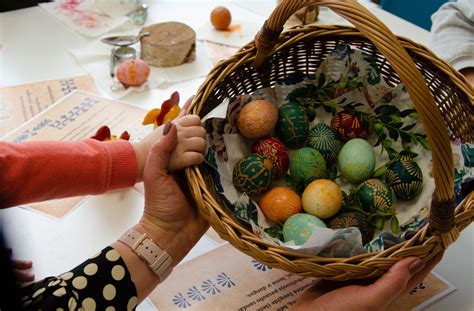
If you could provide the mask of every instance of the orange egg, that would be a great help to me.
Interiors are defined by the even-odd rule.
[[[218,30],[227,30],[231,22],[231,15],[230,11],[226,8],[221,6],[214,8],[211,13],[210,17],[212,25]]]
[[[302,204],[301,200],[299,196],[296,192],[289,188],[285,187],[274,187],[265,193],[260,200],[259,205],[261,209],[267,218],[273,221],[282,223],[286,221],[289,217],[293,215],[301,212],[302,208]]]
[[[144,61],[140,59],[132,59],[124,62],[119,65],[116,71],[116,75],[118,80],[123,84],[127,86],[139,86],[143,84],[148,78],[150,74],[150,66]]]
[[[252,100],[241,109],[237,118],[237,127],[242,135],[250,139],[255,139],[264,137],[270,135],[274,128],[278,120],[278,108],[271,100]]]
[[[338,213],[342,206],[342,200],[343,198],[341,189],[337,184],[330,180],[324,179],[317,179],[309,184],[304,191],[302,195],[302,204],[305,212],[324,220],[330,218]]]

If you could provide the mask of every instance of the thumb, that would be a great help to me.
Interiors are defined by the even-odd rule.
[[[169,161],[170,161],[170,155],[177,143],[177,128],[172,122],[168,121],[164,127],[162,135],[152,146],[149,153],[146,163],[144,173],[144,177],[148,176],[150,177],[158,175],[161,173],[166,173]]]
[[[390,268],[391,269],[372,285],[365,288],[368,290],[369,299],[374,301],[379,300],[382,306],[388,306],[402,294],[404,293],[409,282],[413,275],[423,268],[424,264],[422,261],[414,257],[409,257],[398,262]]]

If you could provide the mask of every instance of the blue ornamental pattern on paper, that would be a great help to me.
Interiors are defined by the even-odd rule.
[[[181,293],[178,293],[178,294],[174,296],[172,300],[173,302],[177,307],[184,308],[190,307],[191,305]]]
[[[214,295],[221,292],[219,288],[210,280],[207,280],[203,282],[201,286],[202,290],[207,293],[210,294]]]
[[[264,272],[271,270],[272,268],[263,264],[256,260],[251,260],[252,265],[258,270]]]
[[[204,295],[195,287],[197,286],[192,286],[194,287],[189,288],[187,292],[188,299],[189,298],[193,300],[200,301],[201,301],[206,299]]]
[[[231,280],[232,279],[223,272],[217,276],[217,282],[220,286],[229,288],[235,286],[235,283]]]

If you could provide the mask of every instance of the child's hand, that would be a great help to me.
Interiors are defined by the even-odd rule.
[[[177,144],[172,152],[170,161],[167,170],[170,172],[175,172],[192,165],[200,164],[204,159],[204,153],[206,148],[205,135],[205,131],[202,126],[200,118],[196,115],[185,115],[192,99],[190,97],[184,105],[179,115],[173,122],[177,126],[178,136]],[[149,152],[151,147],[162,135],[164,124],[154,130],[141,141],[133,144],[136,153],[138,166],[137,182],[142,181],[143,173],[143,169]]]

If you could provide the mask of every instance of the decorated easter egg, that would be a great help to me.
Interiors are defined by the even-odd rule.
[[[278,117],[277,128],[277,135],[286,146],[293,149],[299,148],[305,145],[308,133],[309,125],[308,119],[304,109],[301,105],[295,104],[285,104],[279,108]]]
[[[278,108],[274,103],[268,100],[253,100],[244,106],[239,113],[237,119],[237,125],[239,130],[242,135],[250,139],[255,139],[267,136],[273,131],[278,119]]]
[[[315,216],[309,214],[303,213],[298,213],[288,218],[285,222],[283,226],[283,236],[285,242],[292,241],[297,245],[301,245],[305,243],[311,235],[313,231],[316,227],[327,228],[326,224],[321,220]]]
[[[304,211],[321,219],[327,219],[337,214],[341,208],[342,204],[342,192],[339,186],[330,180],[324,179],[317,179],[309,184],[305,189],[302,195],[302,203]]]
[[[356,184],[368,179],[373,173],[375,166],[375,153],[372,146],[366,141],[362,139],[356,138],[349,141],[343,146],[338,156],[338,164],[343,176],[350,182]]]
[[[307,146],[315,149],[319,151],[323,156],[328,164],[333,163],[337,160],[337,156],[339,152],[340,148],[340,142],[337,134],[334,129],[327,125],[323,123],[319,123],[311,129],[308,134]]]
[[[346,111],[341,111],[334,116],[331,121],[331,127],[338,133],[339,137],[342,141],[346,141],[355,138],[366,138],[368,135],[368,129],[365,128],[362,122],[360,117],[358,115],[352,114]]]
[[[140,59],[133,59],[122,62],[118,67],[116,71],[116,75],[118,80],[123,84],[127,86],[139,86],[143,84],[148,78],[150,74],[150,66],[144,61]]]
[[[403,156],[401,158],[391,161],[386,168],[385,176],[385,180],[392,189],[397,197],[402,199],[409,200],[414,198],[421,192],[423,185],[423,177],[421,169],[413,159],[409,157]]]
[[[346,213],[341,213],[332,218],[328,226],[333,229],[340,229],[345,228],[354,227],[358,228],[361,233],[362,239],[362,243],[365,244],[371,241],[373,237],[374,232],[373,228],[370,224],[366,215],[360,212],[344,212]]]
[[[221,6],[214,8],[211,12],[210,19],[213,26],[218,30],[226,30],[228,29],[230,24],[231,24],[231,15],[230,11],[226,8],[222,6]]]
[[[276,138],[271,137],[267,138],[261,139],[255,142],[251,149],[252,153],[256,153],[264,156],[271,160],[275,167],[277,175],[282,175],[288,170],[289,166],[289,158],[287,150],[285,146],[281,141]]]
[[[235,166],[233,172],[233,183],[238,191],[250,194],[258,193],[269,188],[270,187],[275,175],[275,170],[271,161],[265,157],[252,153],[241,159]]]
[[[368,212],[377,212],[377,211],[385,213],[389,215],[395,212],[394,205],[395,200],[395,196],[391,188],[386,184],[382,181],[378,179],[369,179],[361,183],[357,188],[357,195],[359,202],[364,210]]]
[[[293,156],[290,161],[290,174],[293,180],[297,183],[303,182],[308,183],[316,179],[320,178],[324,178],[326,174],[326,162],[324,158],[319,151],[309,147],[305,147],[298,150]]]
[[[287,187],[274,187],[269,190],[262,196],[260,200],[259,205],[261,209],[267,218],[273,221],[282,223],[286,221],[289,217],[297,213],[300,213],[302,209],[301,199],[297,193],[291,189]]]

